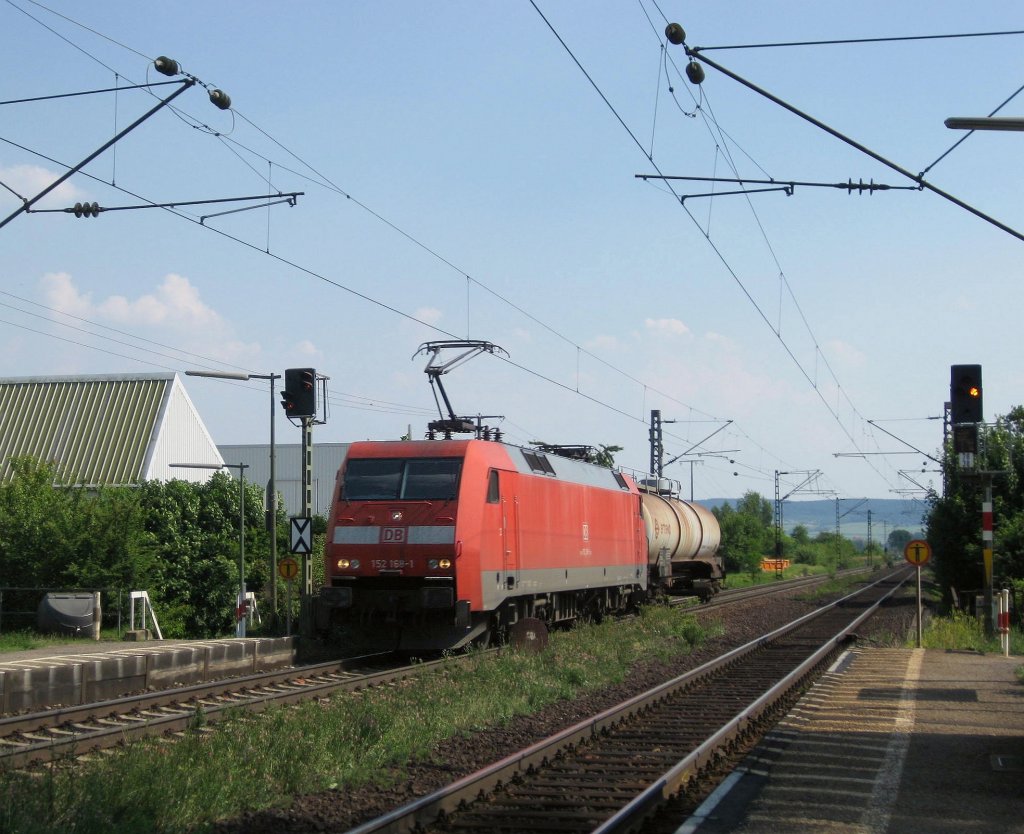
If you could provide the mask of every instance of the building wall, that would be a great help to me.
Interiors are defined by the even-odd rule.
[[[313,513],[327,517],[336,476],[350,444],[344,443],[326,443],[318,444],[314,442],[312,459],[313,471],[312,493]],[[302,516],[302,444],[276,444],[275,488],[282,497],[287,516]],[[265,486],[270,477],[269,444],[253,444],[249,445],[221,445],[217,448],[226,464],[246,463],[245,477],[247,481]],[[238,468],[229,470],[234,478],[238,476]]]
[[[174,479],[198,482],[204,482],[212,477],[214,470],[174,467],[170,464],[194,463],[210,465],[221,465],[225,462],[179,379],[176,375],[166,397],[161,418],[157,420],[146,461],[143,478],[147,480],[167,480]]]

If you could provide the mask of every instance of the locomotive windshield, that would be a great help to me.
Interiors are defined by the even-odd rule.
[[[346,466],[341,498],[350,501],[383,500],[451,500],[456,499],[462,458],[418,458],[414,459],[350,459]]]

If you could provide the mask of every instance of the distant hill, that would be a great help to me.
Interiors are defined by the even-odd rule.
[[[867,511],[871,510],[871,539],[880,543],[895,529],[907,529],[914,537],[923,536],[923,517],[927,508],[922,501],[903,499],[871,499],[844,516],[858,501],[845,499],[839,502],[840,533],[847,538],[866,540],[868,531]],[[836,501],[825,499],[813,500],[786,500],[783,505],[783,527],[788,534],[797,525],[804,525],[813,539],[820,532],[834,533],[836,529]],[[696,502],[710,508],[727,504],[736,507],[737,499],[710,498]]]

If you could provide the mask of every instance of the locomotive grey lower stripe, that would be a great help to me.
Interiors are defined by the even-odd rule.
[[[417,526],[408,528],[408,540],[409,544],[453,544],[455,540],[455,528],[452,526]]]
[[[481,573],[481,586],[484,605],[488,608],[495,608],[507,597],[525,594],[536,594],[604,588],[615,585],[626,586],[634,585],[646,589],[648,585],[647,566],[610,565],[585,568],[553,569],[526,569],[506,571],[488,571]],[[515,582],[512,588],[507,585],[510,578]]]
[[[380,542],[380,527],[376,526],[342,527],[335,527],[333,539],[333,543],[338,544],[374,544]]]
[[[407,528],[393,527],[372,526],[339,526],[334,529],[333,544],[369,545],[382,542],[382,530],[386,530],[391,534],[383,539],[386,543],[393,544],[407,543],[415,545],[432,544],[453,544],[455,540],[455,528],[449,525],[443,526],[412,526]]]

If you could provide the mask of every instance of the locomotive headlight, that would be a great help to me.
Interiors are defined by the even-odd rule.
[[[439,562],[439,567],[443,569],[447,569],[451,567],[451,561],[448,559],[441,559]]]
[[[342,558],[344,559],[338,559],[336,565],[337,569],[346,569],[350,567],[350,560]]]
[[[356,559],[352,559],[354,560],[351,560],[350,567],[353,569],[358,569],[360,566],[360,560]]]
[[[428,561],[428,569],[434,570],[438,568],[438,561],[433,559]]]

